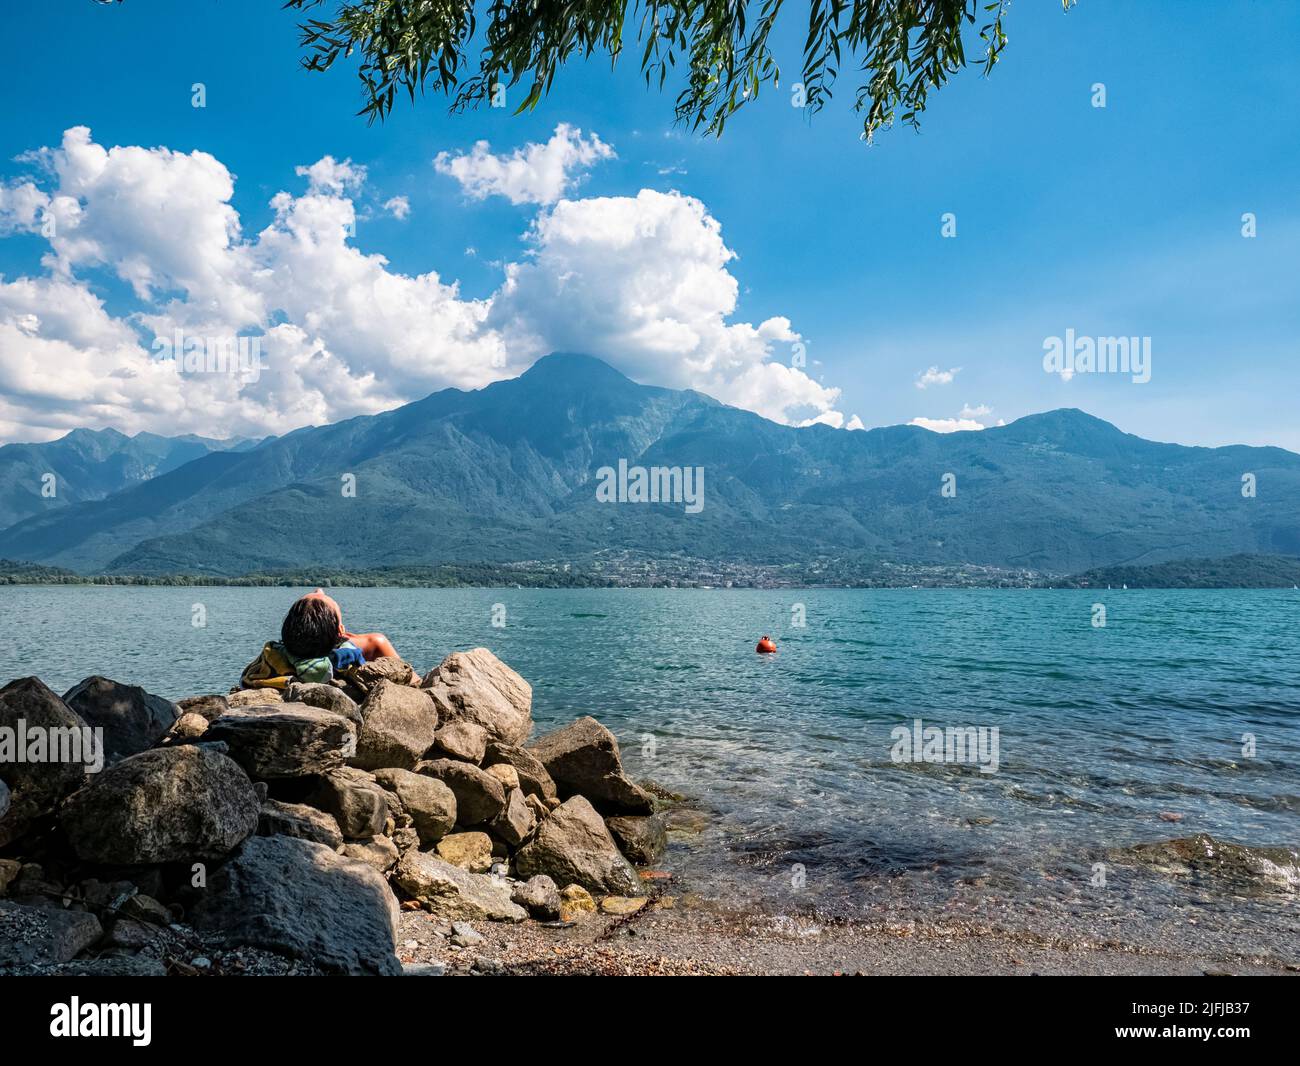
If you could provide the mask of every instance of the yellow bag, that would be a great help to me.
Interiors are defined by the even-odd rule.
[[[258,657],[245,667],[241,675],[240,684],[241,688],[267,688],[284,689],[297,678],[295,666],[280,642],[273,641],[266,643]]]

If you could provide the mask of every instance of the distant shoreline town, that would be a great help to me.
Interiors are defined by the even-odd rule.
[[[1117,588],[1293,588],[1300,584],[1300,557],[1274,555],[1239,555],[1214,559],[1188,559],[1150,565],[1106,567],[1068,576],[980,565],[929,565],[910,563],[829,560],[781,566],[703,560],[685,557],[656,558],[620,551],[576,562],[533,561],[346,570],[327,566],[253,572],[238,576],[207,574],[81,574],[67,569],[0,559],[0,585],[224,586],[241,587],[298,587],[303,586],[429,588],[510,587],[529,588],[680,588],[707,589],[927,588],[1094,589]]]

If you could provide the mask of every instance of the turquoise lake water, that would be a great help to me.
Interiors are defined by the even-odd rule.
[[[1194,908],[1231,943],[1241,931],[1272,937],[1295,935],[1295,907],[1283,901],[1228,899],[1175,880],[1111,868],[1105,888],[1092,883],[1108,849],[1202,832],[1249,845],[1300,843],[1300,591],[740,590],[438,590],[344,589],[337,593],[350,629],[384,631],[422,672],[453,650],[484,645],[531,681],[539,732],[582,713],[595,715],[619,736],[631,772],[692,796],[710,815],[702,837],[675,843],[669,863],[705,894],[744,896],[781,910],[882,915],[916,907],[1122,926],[1136,917],[1165,932]],[[278,624],[295,592],[284,589],[89,587],[0,587],[0,613],[9,636],[7,676],[38,675],[59,692],[95,672],[174,698],[228,689]],[[997,773],[966,764],[894,762],[892,729],[923,724],[998,729]],[[752,649],[763,632],[778,640],[779,654],[761,658]],[[1106,605],[1106,626],[1093,626],[1097,602]],[[503,605],[505,626],[493,626],[494,605]]]

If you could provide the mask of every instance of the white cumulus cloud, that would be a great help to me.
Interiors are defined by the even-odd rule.
[[[993,413],[993,409],[986,404],[973,405],[965,403],[956,417],[935,419],[924,417],[918,417],[911,420],[909,424],[918,426],[940,433],[948,433],[960,431],[978,431],[987,427],[980,419],[985,419]]]
[[[551,350],[585,351],[603,358],[637,380],[681,388],[696,388],[727,402],[782,421],[801,421],[831,410],[840,390],[826,387],[786,362],[799,335],[786,317],[774,316],[757,324],[731,322],[740,286],[727,267],[736,255],[722,240],[721,227],[697,198],[642,189],[636,197],[607,197],[562,201],[540,215],[531,230],[532,258],[508,267],[506,283],[495,300],[490,320],[507,336],[510,350],[540,355]]]
[[[917,377],[914,385],[919,389],[925,389],[933,385],[944,385],[951,384],[955,377],[960,371],[961,367],[955,367],[943,371],[936,365],[928,368]]]
[[[327,155],[314,164],[295,168],[298,176],[308,177],[308,192],[339,196],[347,191],[358,189],[364,184],[367,174],[366,167],[353,164],[351,158],[338,162],[331,155]]]
[[[491,153],[491,144],[485,140],[477,142],[469,153],[440,153],[433,162],[437,172],[456,178],[468,196],[480,200],[492,195],[502,195],[515,204],[552,204],[559,200],[573,185],[585,170],[598,161],[614,158],[615,152],[594,133],[584,138],[581,130],[566,124],[559,124],[547,143],[530,143],[508,155]]]
[[[499,289],[474,297],[436,271],[406,274],[356,245],[356,197],[364,191],[365,167],[329,156],[297,169],[300,191],[281,191],[271,199],[272,219],[259,233],[247,234],[233,205],[234,177],[222,162],[205,152],[97,144],[85,127],[73,127],[56,146],[32,154],[42,174],[0,186],[0,233],[39,232],[49,245],[37,272],[0,281],[0,439],[49,439],[79,425],[219,436],[267,434],[387,409],[445,387],[473,388],[517,374],[553,349],[593,353],[644,383],[693,388],[783,422],[844,425],[837,392],[789,364],[798,334],[789,320],[777,314],[756,323],[734,320],[739,288],[719,223],[698,199],[643,189],[637,196],[558,200],[541,210],[527,232],[528,255],[506,266]],[[254,341],[261,357],[257,375],[179,372],[158,346],[181,331],[187,338]],[[104,275],[121,277],[135,295],[135,308],[114,314],[96,293]]]
[[[972,419],[961,418],[935,419],[920,417],[915,417],[907,424],[917,426],[938,433],[950,433],[960,431],[977,431],[985,428],[982,424]]]

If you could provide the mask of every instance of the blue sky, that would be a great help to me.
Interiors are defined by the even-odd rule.
[[[519,369],[552,342],[576,347],[589,322],[593,348],[643,381],[697,386],[794,422],[829,410],[872,427],[920,418],[993,424],[1054,407],[1077,406],[1145,437],[1196,444],[1276,444],[1299,451],[1300,191],[1300,4],[1083,1],[1066,15],[1052,2],[1014,4],[1008,16],[1009,47],[990,79],[968,69],[933,96],[920,134],[898,127],[865,148],[850,107],[851,79],[813,120],[788,103],[802,37],[792,22],[783,40],[784,83],[733,117],[721,141],[696,137],[671,125],[672,93],[646,89],[633,63],[573,65],[534,114],[487,110],[451,116],[438,96],[367,127],[350,67],[322,75],[301,71],[294,15],[257,0],[131,1],[110,7],[67,0],[18,8],[7,17],[12,53],[0,76],[7,107],[0,124],[0,183],[32,182],[54,196],[53,181],[26,153],[59,146],[66,129],[88,126],[95,145],[207,153],[231,174],[241,242],[269,227],[295,228],[270,200],[286,190],[306,215],[309,177],[295,172],[327,155],[365,169],[365,181],[328,178],[317,192],[353,205],[352,249],[387,259],[377,286],[434,273],[457,301],[431,318],[412,308],[433,284],[406,285],[382,316],[418,349],[422,329],[437,366],[375,354],[393,335],[362,329],[368,306],[341,289],[357,262],[331,261],[328,284],[307,279],[307,262],[270,243],[237,269],[276,273],[269,289],[304,283],[287,312],[258,288],[259,329],[290,320],[294,343],[268,335],[268,355],[340,394],[293,405],[283,397],[305,387],[276,368],[245,396],[196,390],[151,402],[124,384],[139,370],[113,370],[120,322],[147,341],[174,312],[193,329],[219,319],[242,334],[251,330],[231,313],[200,315],[199,303],[243,298],[211,295],[183,264],[206,255],[200,240],[168,270],[152,266],[160,234],[127,212],[114,217],[111,188],[85,204],[98,250],[55,248],[30,226],[0,227],[0,271],[6,284],[46,276],[70,279],[103,306],[92,328],[67,311],[82,292],[28,286],[0,300],[22,337],[42,339],[40,358],[0,346],[2,439],[48,438],[79,424],[213,433],[271,431],[393,405],[442,384],[472,384]],[[486,139],[494,155],[548,142],[563,122],[617,153],[573,169],[564,197],[587,205],[566,215],[552,204],[477,197],[432,161]],[[603,290],[604,267],[589,243],[598,198],[616,198],[637,226],[646,211],[677,212],[677,201],[632,203],[642,188],[692,198],[704,214],[662,222],[645,271]],[[1070,329],[1080,335],[1151,337],[1151,381],[1098,373],[1065,380],[1042,369],[1043,340]],[[657,335],[619,327],[646,278],[662,282],[678,255],[687,270],[682,293],[735,278],[735,308],[662,307]],[[790,403],[715,369],[730,351],[788,364],[794,334],[806,344],[813,387],[793,383]],[[101,372],[114,381],[77,402],[70,382]],[[709,352],[665,352],[665,336],[697,337]],[[706,234],[714,221],[735,258],[720,264]],[[916,387],[927,367],[956,372],[949,383]],[[523,265],[517,292],[502,293],[507,264]],[[591,282],[580,298],[562,290],[572,274]],[[382,206],[397,196],[410,203],[405,219]],[[956,214],[957,237],[941,237],[941,217]],[[1257,237],[1241,236],[1243,213],[1257,216]],[[207,107],[192,107],[193,83],[204,83]],[[1092,107],[1093,84],[1105,84],[1106,107]],[[220,196],[189,207],[210,218]],[[118,256],[148,261],[123,270]],[[313,301],[336,302],[320,317]],[[36,370],[67,387],[44,386]]]

